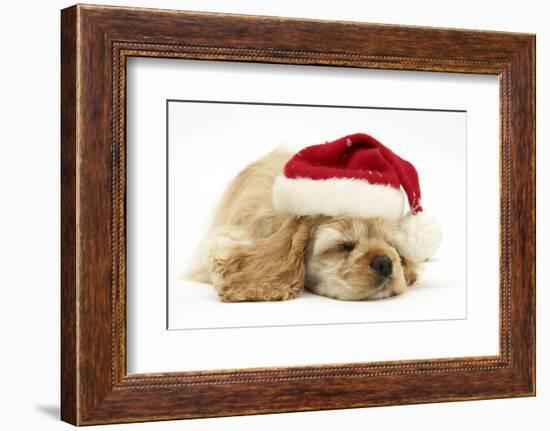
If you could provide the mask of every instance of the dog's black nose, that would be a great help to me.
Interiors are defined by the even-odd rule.
[[[380,276],[387,277],[392,274],[393,267],[392,262],[390,258],[386,256],[376,256],[370,261],[370,265]]]

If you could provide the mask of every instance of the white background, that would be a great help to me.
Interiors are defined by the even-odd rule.
[[[0,417],[2,427],[8,429],[68,429],[72,427],[58,421],[59,375],[59,9],[71,4],[63,1],[35,2],[3,4],[0,30],[3,43],[3,58],[0,85],[2,114],[0,172],[2,203],[0,238],[3,298],[0,308],[3,344],[0,366],[3,371],[0,392],[4,408]],[[309,428],[326,430],[345,427],[349,429],[377,429],[460,430],[490,427],[498,430],[541,429],[550,419],[547,407],[550,401],[549,352],[548,311],[550,304],[544,286],[547,275],[543,263],[548,257],[549,230],[541,223],[538,228],[538,289],[537,296],[538,322],[538,397],[531,398],[317,412],[98,427],[97,429],[198,430]],[[199,0],[195,1],[121,1],[116,4],[316,18],[356,20],[386,23],[531,32],[537,32],[537,115],[540,120],[550,116],[550,103],[548,58],[550,33],[544,1],[508,1],[490,2],[468,1],[445,3],[435,1],[362,3],[349,0],[334,2],[319,2],[282,0],[274,1]],[[547,122],[539,121],[537,126],[538,146],[538,221],[549,216],[547,184],[550,178],[543,168],[550,160]],[[106,0],[101,3],[115,4]]]
[[[128,284],[128,373],[313,364],[493,355],[498,354],[498,252],[498,177],[498,79],[492,76],[274,65],[229,64],[179,60],[134,59],[129,63],[128,88]],[[330,140],[357,130],[366,130],[416,166],[421,176],[424,209],[442,222],[445,238],[441,248],[427,265],[418,285],[404,295],[383,301],[339,302],[313,294],[285,302],[226,304],[219,301],[211,287],[176,279],[200,237],[204,220],[209,218],[213,204],[224,184],[232,179],[241,167],[278,145],[297,147]],[[467,110],[468,122],[464,113],[252,106],[170,104],[170,328],[221,328],[213,330],[165,331],[165,200],[166,154],[164,150],[166,98],[178,98],[284,102],[356,106],[361,105]],[[465,139],[468,143],[468,239],[473,246],[468,251],[468,319],[465,315]],[[336,323],[350,323],[345,326],[325,326]],[[357,339],[368,339],[369,343],[356,343]],[[300,347],[307,338],[307,350]],[[485,211],[477,211],[480,201]],[[247,329],[261,324],[262,329]]]

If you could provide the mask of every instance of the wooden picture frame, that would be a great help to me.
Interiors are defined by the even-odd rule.
[[[384,25],[146,9],[77,5],[61,11],[61,97],[62,227],[61,420],[80,425],[360,407],[525,396],[535,395],[535,35],[525,34]],[[497,75],[500,79],[500,355],[487,357],[468,357],[337,365],[144,374],[126,374],[125,149],[125,63],[130,56],[312,65],[401,70],[453,72]]]

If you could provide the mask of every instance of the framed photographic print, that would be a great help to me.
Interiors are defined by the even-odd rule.
[[[81,425],[527,396],[535,395],[535,35],[146,9],[78,5],[62,10],[62,151],[62,420]]]

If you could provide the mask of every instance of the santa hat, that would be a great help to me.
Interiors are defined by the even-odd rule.
[[[273,188],[273,203],[276,211],[297,216],[312,215],[324,215],[335,216],[344,214],[366,218],[379,217],[398,221],[400,229],[394,236],[393,240],[402,255],[414,261],[426,260],[434,254],[441,241],[441,229],[437,221],[423,213],[418,175],[416,170],[411,163],[401,158],[374,138],[366,134],[352,134],[333,141],[308,147],[295,154],[285,165],[284,174],[276,178]],[[410,210],[405,216],[405,194],[407,198]]]

